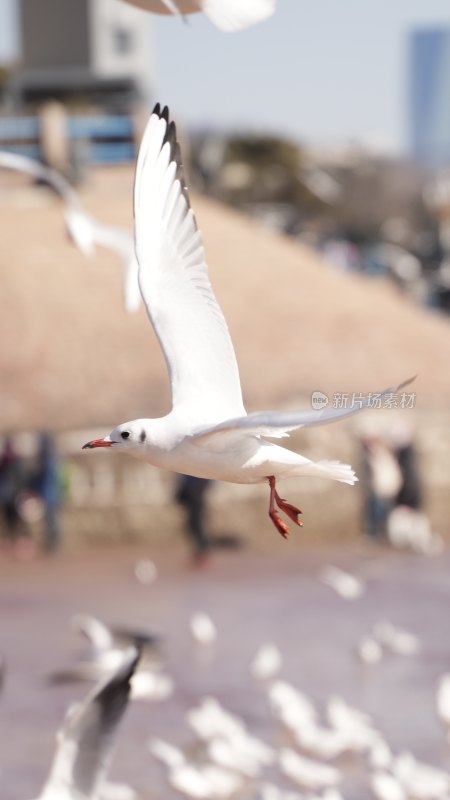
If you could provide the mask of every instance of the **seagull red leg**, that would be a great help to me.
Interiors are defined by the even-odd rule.
[[[270,492],[269,515],[272,521],[279,532],[284,538],[288,538],[289,534],[289,530],[287,525],[281,518],[275,507],[275,504],[293,521],[300,526],[302,525],[301,521],[298,519],[298,515],[302,513],[300,509],[287,502],[279,496],[276,490],[276,481],[275,476],[268,476],[268,480],[270,488]]]

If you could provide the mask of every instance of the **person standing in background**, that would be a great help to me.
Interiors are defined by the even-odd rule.
[[[41,499],[44,506],[44,550],[49,553],[55,551],[61,545],[61,534],[59,520],[59,513],[62,497],[61,475],[60,466],[53,437],[50,433],[44,432],[39,435],[36,471],[34,477],[32,488]]]
[[[5,436],[2,452],[0,456],[0,511],[4,525],[4,539],[6,547],[10,554],[19,558],[24,559],[32,557],[34,553],[34,545],[22,518],[20,510],[21,497],[25,487],[26,479],[23,461],[22,457],[15,450],[11,436]]]

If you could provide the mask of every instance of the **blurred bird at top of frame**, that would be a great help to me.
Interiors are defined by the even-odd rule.
[[[114,670],[92,689],[83,701],[70,706],[62,726],[57,735],[57,746],[48,778],[38,800],[70,800],[105,797],[109,795],[134,797],[134,793],[128,787],[107,783],[105,777],[117,728],[127,707],[130,694],[130,682],[139,660],[139,653],[134,647],[123,651],[120,664]]]
[[[127,0],[132,4],[147,11],[159,14],[171,14],[184,16],[201,11],[209,18],[214,25],[223,31],[228,32],[239,31],[267,19],[274,13],[276,0]]]
[[[138,419],[118,425],[108,436],[88,442],[83,448],[113,448],[142,459],[158,467],[192,476],[236,483],[268,483],[270,488],[269,516],[282,537],[288,537],[288,528],[278,509],[299,526],[300,509],[281,498],[276,489],[276,480],[296,476],[318,476],[354,485],[357,479],[351,466],[335,461],[315,461],[266,440],[285,437],[298,428],[330,422],[358,412],[371,404],[371,394],[356,405],[341,409],[327,407],[303,412],[268,412],[246,415],[236,359],[227,325],[210,284],[201,236],[185,184],[174,122],[169,122],[169,110],[157,104],[146,127],[137,162],[134,193],[135,236],[140,288],[149,315],[165,355],[171,382],[173,407],[170,413],[158,419]],[[379,394],[399,391],[408,382]]]
[[[69,238],[85,257],[93,257],[97,245],[111,250],[118,255],[123,265],[123,289],[125,309],[129,313],[134,313],[139,309],[141,302],[137,276],[138,270],[132,233],[122,227],[103,223],[88,214],[84,208],[76,191],[66,178],[56,170],[26,156],[0,150],[0,169],[5,169],[26,174],[50,186],[65,204],[65,222]]]

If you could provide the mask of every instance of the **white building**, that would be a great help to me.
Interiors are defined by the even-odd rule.
[[[13,79],[12,88],[19,105],[33,105],[49,98],[102,107],[109,110],[128,111],[135,101],[150,101],[152,77],[152,56],[149,15],[119,0],[19,0],[19,20],[21,43],[20,67]]]

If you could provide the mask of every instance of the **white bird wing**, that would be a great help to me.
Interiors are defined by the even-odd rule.
[[[72,615],[71,621],[71,625],[83,635],[87,638],[94,650],[98,652],[104,652],[110,650],[114,645],[114,638],[110,629],[103,623],[92,615],[80,613]]]
[[[44,181],[53,189],[64,202],[66,206],[65,218],[68,231],[72,240],[85,257],[92,256],[95,250],[95,244],[93,238],[93,221],[85,211],[75,190],[62,174],[56,170],[28,157],[10,152],[0,151],[0,168],[6,169],[26,174],[38,180]]]
[[[115,672],[95,687],[82,702],[70,708],[62,727],[57,736],[57,747],[47,782],[39,800],[54,800],[58,798],[90,797],[94,795],[99,784],[103,779],[109,763],[115,732],[128,704],[130,691],[130,681],[139,659],[139,654],[135,648],[131,648],[124,652],[123,662]]]
[[[251,414],[233,419],[226,420],[217,425],[197,430],[193,435],[196,442],[207,444],[210,439],[218,435],[222,436],[226,434],[232,435],[238,432],[244,432],[249,435],[256,435],[271,438],[282,438],[288,436],[291,431],[304,427],[325,424],[349,417],[372,406],[376,397],[377,404],[388,395],[397,393],[413,381],[413,377],[396,386],[385,390],[381,392],[371,393],[360,399],[349,407],[342,408],[326,407],[319,410],[295,411],[291,412],[271,411]]]
[[[5,151],[0,151],[0,168],[6,169],[27,174],[36,179],[44,181],[50,185],[54,190],[67,204],[81,209],[81,205],[75,191],[65,177],[56,170],[41,163],[35,160],[22,155]]]
[[[162,15],[183,15],[199,12],[201,9],[197,1],[198,0],[127,0],[127,2],[146,11]]]
[[[139,287],[138,274],[139,266],[136,257],[134,238],[131,232],[124,228],[114,225],[102,223],[91,217],[95,244],[112,250],[118,255],[122,262],[124,271],[123,280],[123,288],[125,308],[128,313],[134,313],[139,310],[142,298]]]
[[[242,30],[266,19],[274,13],[277,0],[127,0],[132,4],[147,11],[160,14],[186,15],[202,11],[206,14],[214,25],[225,32],[233,32]]]
[[[203,243],[189,199],[183,176],[180,151],[174,123],[169,121],[169,112],[157,105],[152,113],[142,140],[137,163],[134,196],[136,251],[139,264],[139,281],[144,302],[166,358],[170,377],[174,410],[193,425],[208,424],[235,415],[245,414],[236,359],[226,322],[212,290],[204,257]]]
[[[234,32],[242,30],[266,19],[274,13],[276,0],[198,0],[198,2],[204,12],[215,25],[224,32]],[[182,11],[182,3],[178,3],[181,11]]]
[[[124,278],[123,285],[125,308],[128,313],[134,313],[139,309],[141,301],[138,280],[138,266],[135,253],[134,238],[132,234],[124,228],[100,222],[85,211],[76,192],[66,178],[57,171],[25,156],[18,154],[0,151],[0,168],[7,169],[27,174],[36,179],[44,181],[50,185],[66,204],[66,223],[71,239],[86,258],[94,254],[96,244],[115,251],[122,261],[124,270]]]

